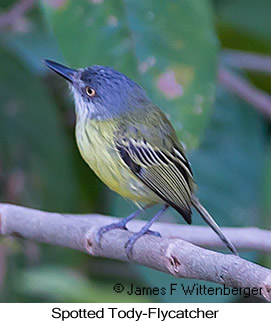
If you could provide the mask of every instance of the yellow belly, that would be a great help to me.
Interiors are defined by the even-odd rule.
[[[113,143],[113,136],[115,129],[114,124],[110,123],[107,121],[96,121],[88,119],[83,121],[79,121],[76,126],[76,139],[82,157],[96,174],[108,187],[124,197],[143,204],[155,204],[161,202],[160,198],[154,193],[142,182],[134,175],[121,159]]]

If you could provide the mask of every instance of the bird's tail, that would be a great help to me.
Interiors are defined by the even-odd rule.
[[[224,234],[218,225],[208,212],[202,205],[199,200],[195,197],[194,198],[193,196],[192,203],[194,207],[201,216],[203,219],[212,229],[219,237],[225,244],[232,253],[238,256],[240,256],[239,255],[236,249],[232,243]]]

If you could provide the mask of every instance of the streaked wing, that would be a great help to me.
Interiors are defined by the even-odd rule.
[[[118,139],[116,145],[121,157],[125,163],[139,179],[162,199],[178,211],[183,216],[187,223],[191,224],[191,199],[193,180],[192,172],[188,162],[183,153],[178,147],[172,147],[171,151],[153,146],[144,139],[137,140],[132,138],[128,139],[126,138]]]

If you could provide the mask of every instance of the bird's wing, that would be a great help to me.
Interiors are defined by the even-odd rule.
[[[180,147],[172,145],[170,150],[163,147],[158,147],[149,143],[143,138],[128,138],[124,136],[116,138],[116,147],[123,161],[139,179],[162,199],[178,211],[183,216],[187,223],[191,224],[191,197],[194,185],[192,172],[189,164]]]

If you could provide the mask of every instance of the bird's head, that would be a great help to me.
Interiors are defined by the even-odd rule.
[[[96,65],[86,68],[81,68],[77,70],[69,68],[58,63],[49,60],[45,60],[46,65],[55,72],[62,76],[70,83],[70,87],[73,93],[76,107],[76,113],[78,118],[85,117],[98,120],[105,120],[114,118],[138,109],[146,108],[150,102],[147,97],[144,90],[136,83],[123,74],[110,67]]]

